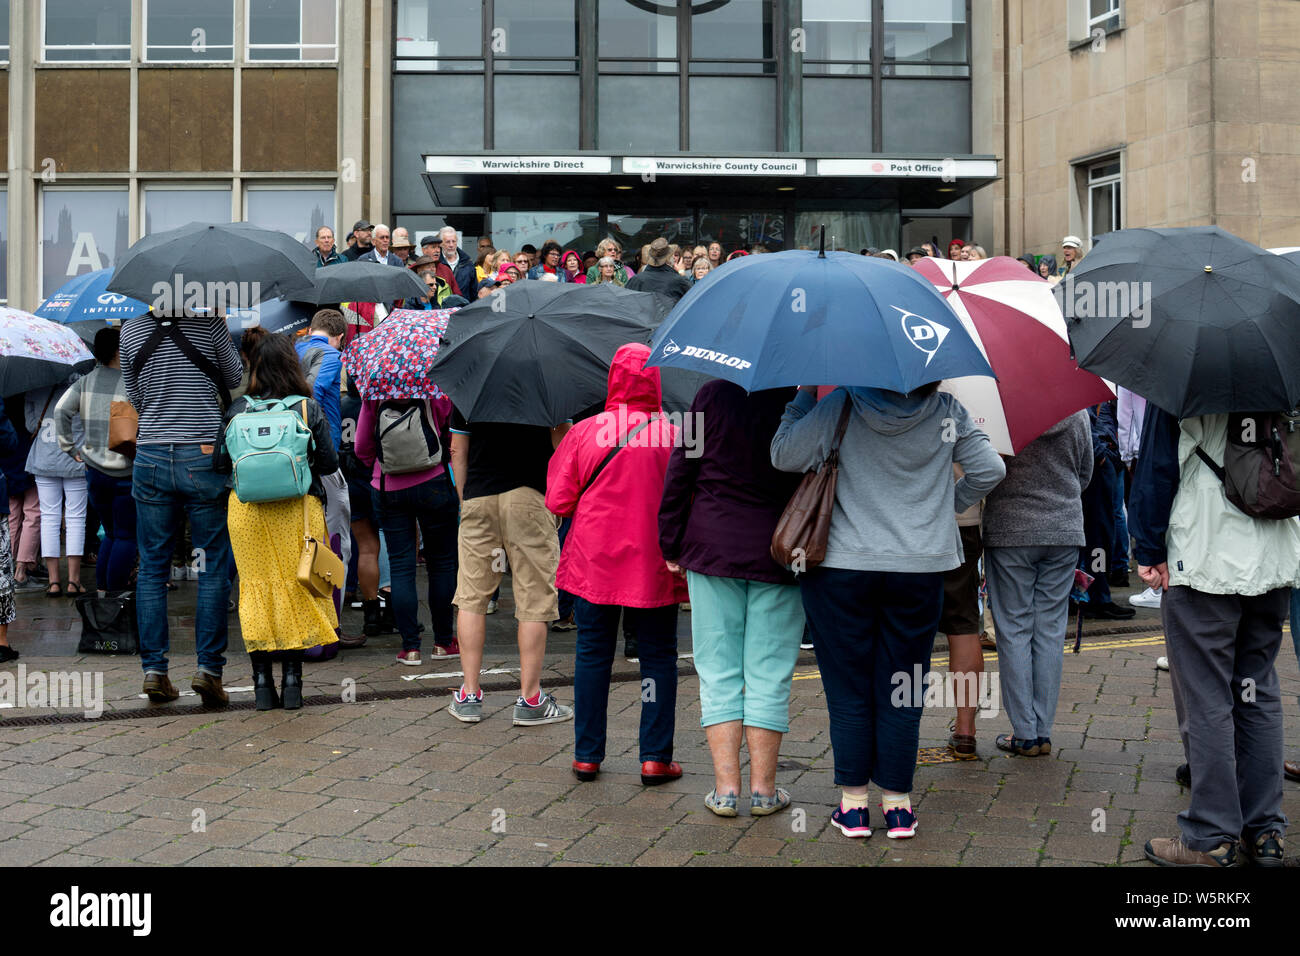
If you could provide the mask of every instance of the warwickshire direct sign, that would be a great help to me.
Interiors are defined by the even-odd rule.
[[[426,173],[600,173],[607,174],[611,172],[611,158],[606,156],[436,156],[430,155],[426,158]]]

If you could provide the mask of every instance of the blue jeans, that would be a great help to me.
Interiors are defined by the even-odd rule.
[[[625,608],[615,605],[598,605],[574,596],[577,641],[575,659],[575,760],[582,762],[602,763],[605,757],[609,689],[621,613],[638,639],[641,678],[640,761],[672,761],[677,685],[677,603],[656,608]]]
[[[404,650],[418,650],[421,646],[416,587],[417,528],[422,541],[428,579],[428,599],[436,644],[447,646],[454,640],[452,601],[455,592],[458,566],[457,536],[458,524],[458,499],[448,477],[443,474],[409,488],[377,493],[377,515],[387,543],[392,577],[392,608]]]
[[[99,548],[96,569],[97,589],[108,591],[119,591],[128,589],[130,575],[135,566],[137,554],[136,543],[136,510],[132,492],[132,479],[128,477],[118,478],[107,475],[90,466],[86,468],[89,495],[105,532],[105,537]]]
[[[182,515],[188,514],[193,546],[198,549],[199,573],[195,629],[196,650],[199,670],[221,677],[227,647],[231,552],[226,520],[227,506],[226,476],[213,472],[210,455],[195,444],[140,444],[132,471],[140,567],[137,580],[137,609],[142,666],[145,672],[167,673],[169,642],[167,588]]]
[[[819,567],[801,577],[802,596],[826,697],[835,770],[834,782],[841,787],[862,787],[873,781],[885,790],[902,793],[912,790],[925,687],[918,685],[917,676],[927,673],[943,601],[943,574],[866,571]]]
[[[1119,483],[1119,477],[1115,464],[1108,458],[1095,464],[1092,479],[1082,495],[1086,544],[1080,551],[1078,566],[1095,578],[1088,591],[1090,606],[1112,602],[1109,580],[1112,555],[1115,548],[1115,524],[1114,501]]]
[[[1111,568],[1118,570],[1127,570],[1129,566],[1129,557],[1128,553],[1129,537],[1125,495],[1126,483],[1126,470],[1121,463],[1116,469],[1116,478],[1113,502],[1115,525],[1115,539],[1111,557]]]
[[[570,592],[558,589],[558,613],[561,620],[565,619],[574,614],[574,606],[575,596]],[[561,552],[572,524],[572,517],[566,517],[561,520],[558,531]]]

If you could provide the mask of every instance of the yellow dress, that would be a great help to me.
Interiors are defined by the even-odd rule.
[[[297,581],[297,569],[303,545],[303,508],[302,499],[244,504],[231,492],[228,507],[228,525],[233,555],[239,576],[239,618],[246,651],[300,650],[336,642],[337,616],[332,598],[318,598]],[[328,542],[323,508],[317,496],[306,496],[311,533],[319,542]]]

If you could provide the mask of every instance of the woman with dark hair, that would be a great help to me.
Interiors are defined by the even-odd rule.
[[[238,414],[254,411],[254,402],[281,401],[284,408],[301,416],[312,437],[308,455],[311,483],[306,497],[244,504],[233,494],[229,496],[228,523],[232,551],[240,578],[239,612],[242,635],[251,660],[257,710],[302,707],[302,661],[306,648],[337,642],[337,616],[332,597],[317,597],[297,581],[297,570],[302,550],[305,520],[309,534],[320,543],[330,540],[325,525],[323,476],[338,471],[338,457],[325,416],[313,397],[290,336],[276,333],[266,335],[252,347],[248,394],[234,401],[224,416],[227,427]],[[213,458],[213,471],[229,475],[233,470],[224,428],[217,440]],[[282,685],[277,696],[272,669],[273,653],[282,661]]]
[[[547,275],[555,275],[555,281],[566,282],[571,281],[565,271],[560,265],[560,261],[563,250],[559,243],[548,239],[543,245],[538,256],[539,261],[537,266],[528,271],[527,279],[542,279]]]
[[[105,539],[100,548],[96,568],[97,589],[102,592],[126,590],[136,562],[136,521],[132,485],[133,464],[130,458],[108,447],[111,408],[114,402],[127,402],[119,354],[120,329],[108,326],[96,333],[93,346],[97,367],[70,387],[54,410],[56,437],[61,451],[85,465],[89,497],[104,527]],[[73,429],[76,416],[80,416],[82,440],[78,441]]]
[[[944,573],[962,564],[963,552],[956,516],[986,496],[1005,475],[1005,465],[967,411],[952,395],[938,392],[936,382],[906,394],[866,387],[837,388],[818,404],[815,387],[804,386],[788,406],[771,444],[772,463],[778,470],[801,473],[818,468],[832,453],[839,432],[839,469],[824,561],[801,576],[800,586],[826,696],[837,786],[843,794],[830,822],[848,837],[869,837],[868,786],[872,781],[882,790],[881,805],[890,839],[914,836],[917,819],[910,802],[925,687],[912,686],[902,693],[892,675],[903,674],[910,685],[929,668],[932,647],[941,613]],[[961,464],[964,474],[954,482],[953,464]]]

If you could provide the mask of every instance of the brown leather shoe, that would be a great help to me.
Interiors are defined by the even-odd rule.
[[[180,695],[165,673],[150,672],[145,675],[143,687],[143,691],[152,703],[165,703],[177,700]]]
[[[1284,776],[1289,780],[1300,782],[1300,763],[1293,761],[1284,761]]]
[[[338,642],[341,649],[351,649],[363,647],[367,643],[367,638],[364,634],[354,635],[349,635],[345,633],[340,629],[336,629],[336,633],[338,637]]]
[[[1235,844],[1225,842],[1212,851],[1205,852],[1192,850],[1179,838],[1158,838],[1148,841],[1145,846],[1145,854],[1148,860],[1162,866],[1187,867],[1233,867],[1239,864],[1237,849]]]
[[[205,706],[214,707],[226,706],[229,702],[229,697],[222,685],[222,679],[201,671],[192,679],[191,687],[198,695]]]

